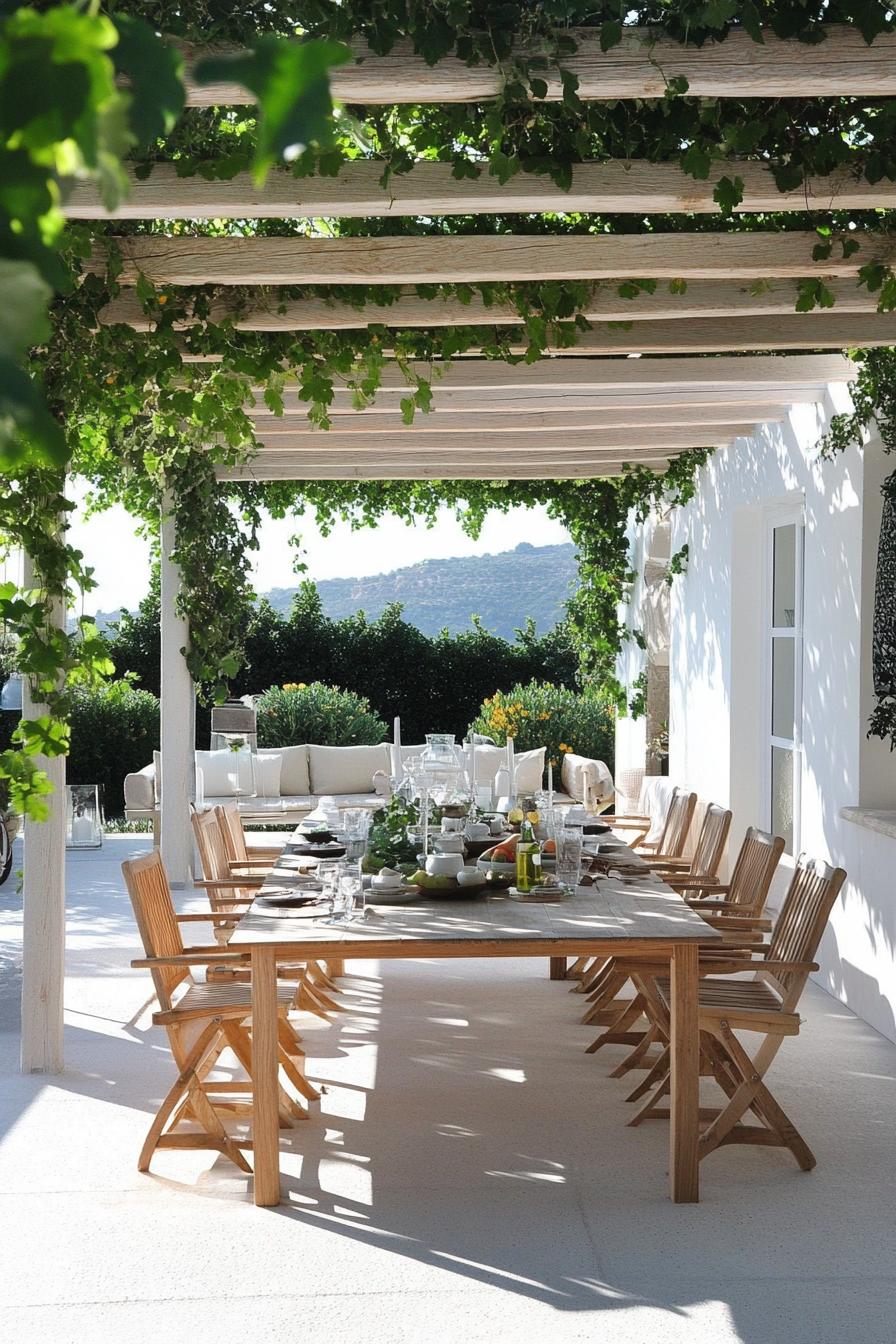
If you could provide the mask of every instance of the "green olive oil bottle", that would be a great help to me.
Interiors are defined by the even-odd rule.
[[[525,815],[521,823],[520,836],[516,851],[516,887],[519,892],[527,893],[541,881],[541,854],[539,844],[532,824]]]

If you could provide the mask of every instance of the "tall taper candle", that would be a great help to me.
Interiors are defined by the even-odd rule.
[[[515,798],[515,778],[514,755],[514,740],[508,736],[506,743],[506,766],[509,776],[509,787],[511,796]]]

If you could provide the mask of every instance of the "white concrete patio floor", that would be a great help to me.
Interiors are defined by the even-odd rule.
[[[310,1119],[283,1141],[287,1204],[277,1211],[255,1209],[246,1178],[213,1154],[162,1153],[149,1177],[136,1173],[136,1156],[158,1100],[174,1076],[162,1032],[147,1025],[148,974],[127,967],[138,944],[117,864],[147,846],[143,838],[115,837],[97,854],[72,856],[70,869],[66,1074],[52,1078],[18,1075],[14,975],[21,906],[12,882],[0,890],[5,986],[0,1003],[0,1247],[0,1333],[7,1344],[140,1343],[178,1336],[268,1343],[309,1338],[377,1344],[540,1340],[622,1344],[892,1344],[896,1304],[893,1170],[896,1048],[814,987],[804,1002],[808,1017],[800,1039],[786,1043],[772,1074],[777,1093],[817,1153],[819,1168],[805,1176],[782,1151],[727,1147],[702,1164],[702,1204],[675,1208],[666,1197],[666,1123],[626,1129],[625,1083],[608,1078],[611,1051],[586,1059],[587,1029],[576,1024],[582,1001],[548,980],[543,963],[413,962],[360,969],[344,981],[349,1011],[330,1027],[307,1020],[308,1075],[328,1088]]]

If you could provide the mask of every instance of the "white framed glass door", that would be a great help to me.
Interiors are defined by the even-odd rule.
[[[786,853],[797,854],[799,847],[800,789],[802,745],[802,698],[804,517],[802,507],[776,510],[769,515],[767,537],[767,581],[765,586],[766,636],[764,654],[765,665],[766,779],[766,821],[771,832],[784,837]]]

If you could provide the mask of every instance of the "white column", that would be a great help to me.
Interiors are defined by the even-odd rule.
[[[182,652],[189,644],[189,623],[176,611],[176,601],[181,585],[180,569],[170,558],[175,546],[175,528],[169,495],[162,500],[161,531],[161,780],[161,851],[170,881],[175,887],[190,884],[193,850],[190,817],[194,732],[194,686]]]
[[[24,1073],[60,1073],[64,1067],[63,1004],[65,962],[65,898],[66,758],[37,756],[34,763],[47,774],[55,791],[46,798],[50,817],[44,822],[26,821],[24,830],[23,953],[21,1068]],[[46,712],[46,707],[34,701],[27,678],[23,686],[23,719],[35,718]],[[30,557],[24,557],[24,588],[37,588],[40,582]],[[65,625],[65,603],[60,599],[53,604],[52,623],[62,629]]]

